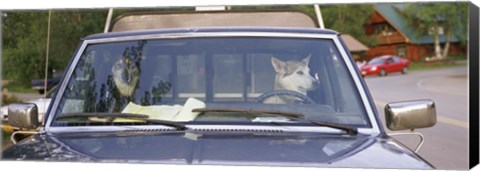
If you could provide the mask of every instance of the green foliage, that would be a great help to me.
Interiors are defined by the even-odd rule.
[[[27,18],[43,17],[46,16],[42,14],[26,13],[7,13],[7,16],[3,20],[5,24],[3,26],[4,44],[5,50],[4,48],[3,58],[4,70],[5,77],[10,78],[20,78],[15,81],[22,82],[28,82],[20,79],[24,77],[25,73],[36,73],[32,70],[35,70],[35,65],[38,65],[40,59],[35,56],[37,50],[40,48],[46,49],[40,44],[35,42],[40,38],[38,37],[43,35],[42,33],[32,34],[31,35],[31,31],[37,29],[42,26],[35,23],[26,21]],[[27,58],[22,56],[34,56],[31,58]],[[41,22],[41,20],[37,20],[34,22]]]
[[[431,35],[435,41],[434,40],[435,51],[435,58],[440,59],[447,58],[450,43],[454,37],[458,38],[464,45],[468,34],[467,29],[467,18],[468,7],[466,2],[455,2],[453,3],[423,3],[409,4],[403,11],[407,17],[407,25],[414,29],[414,34],[417,38],[422,35]],[[445,43],[443,46],[440,44],[440,40],[443,35]]]
[[[3,19],[4,48],[2,61],[4,65],[3,73],[5,78],[9,79],[19,84],[20,86],[29,87],[32,79],[43,78],[45,73],[45,66],[48,23],[48,11],[17,11],[13,12],[8,12]],[[87,11],[72,10],[68,11],[52,11],[51,20],[50,42],[49,55],[49,76],[53,69],[60,70],[64,69],[74,52],[82,37],[90,34],[102,32],[104,25],[107,12],[105,10]]]
[[[418,62],[414,62],[410,64],[409,71],[413,72],[416,71],[420,71],[438,69],[454,67],[465,66],[465,64],[452,62],[442,62],[434,63]]]
[[[364,31],[364,25],[367,21],[369,16],[373,14],[374,10],[373,6],[368,4],[340,4],[338,5],[320,5],[320,8],[324,22],[325,27],[345,34],[349,34],[368,46],[376,45],[377,41],[377,37],[373,36],[367,36]],[[315,10],[313,5],[278,5],[276,6],[241,6],[233,8],[235,10],[297,10],[305,12],[314,18],[316,23],[316,17]]]
[[[31,79],[44,79],[48,21],[48,11],[13,11],[11,12],[6,12],[6,16],[2,19],[3,52],[2,60],[3,66],[3,77],[10,80],[23,87],[30,87]],[[106,17],[108,10],[103,8],[102,10],[67,10],[69,11],[56,10],[52,11],[51,20],[51,24],[48,75],[52,76],[52,70],[63,70],[72,56],[82,37],[95,33],[103,32]],[[356,4],[354,5],[321,5],[322,14],[327,28],[351,35],[367,45],[371,45],[375,44],[375,37],[367,37],[364,33],[363,25],[370,14],[374,11],[371,5]],[[262,6],[234,6],[231,10],[302,10],[315,17],[313,5],[266,5]],[[194,8],[188,7],[186,8],[162,8],[140,9],[115,9],[113,15],[112,23],[115,18],[127,12],[163,11],[164,12],[178,12],[193,11]]]
[[[364,26],[368,19],[370,15],[374,14],[374,9],[372,5],[368,4],[341,4],[339,5],[325,5],[321,6],[321,10],[324,21],[325,27],[329,29],[335,30],[342,33],[349,34],[368,46],[372,46],[376,45],[377,41],[377,37],[373,36],[367,36],[364,31]]]
[[[416,3],[407,5],[403,11],[407,19],[407,24],[411,27],[415,28],[414,33],[417,37],[422,35],[426,35],[433,28],[438,27],[442,27],[445,35],[452,34],[458,37],[464,44],[468,35],[468,6],[467,2],[454,2],[452,3]]]
[[[457,60],[467,60],[467,56],[465,55],[459,54],[461,55],[451,55],[447,57],[448,59]]]
[[[25,93],[37,93],[38,91],[34,89],[33,90],[30,86],[26,87],[22,86],[18,83],[14,82],[8,82],[7,84],[3,84],[2,87],[2,89],[6,89],[10,92]]]

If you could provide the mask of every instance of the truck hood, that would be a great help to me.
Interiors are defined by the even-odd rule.
[[[90,133],[76,133],[51,135],[43,134],[32,136],[3,151],[2,156],[4,160],[43,160],[62,161],[136,163],[194,164],[203,164],[279,166],[311,166],[320,167],[367,168],[417,168],[427,169],[433,167],[420,157],[388,137],[374,137],[360,134],[352,136],[305,133],[236,133],[228,132],[208,133],[194,132],[188,133],[176,131],[159,133],[155,132]]]

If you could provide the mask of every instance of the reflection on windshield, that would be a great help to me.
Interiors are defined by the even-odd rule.
[[[361,101],[349,73],[332,40],[313,39],[247,38],[189,38],[161,40],[145,40],[105,43],[89,45],[82,54],[59,105],[56,116],[71,113],[133,113],[149,115],[153,119],[188,122],[212,121],[227,122],[231,121],[242,122],[250,122],[266,120],[259,118],[253,118],[241,114],[235,115],[204,112],[192,112],[192,109],[216,107],[239,109],[283,110],[305,114],[306,118],[359,126],[369,126]],[[284,121],[289,119],[277,117],[278,121]],[[57,125],[69,124],[65,122],[57,122]],[[127,118],[121,122],[130,122]]]

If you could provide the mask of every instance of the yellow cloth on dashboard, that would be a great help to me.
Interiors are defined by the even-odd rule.
[[[167,120],[172,121],[190,121],[194,120],[199,113],[197,112],[190,112],[196,108],[205,108],[205,103],[201,101],[194,98],[190,98],[185,102],[184,106],[178,105],[172,105],[174,106],[166,105],[156,105],[146,106],[138,105],[132,102],[131,102],[123,109],[122,113],[142,114],[149,115],[149,119]],[[117,119],[115,121],[120,122],[131,121],[135,121],[128,119]]]

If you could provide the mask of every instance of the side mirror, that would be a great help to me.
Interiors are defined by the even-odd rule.
[[[435,105],[432,100],[415,100],[417,101],[396,102],[387,104],[385,107],[385,112],[386,124],[389,129],[393,131],[410,129],[411,130],[419,128],[423,128],[430,127],[436,124],[436,114]]]
[[[15,104],[10,104],[8,108],[8,121],[11,126],[21,128],[33,129],[37,128],[39,124],[38,119],[38,109],[36,105],[31,103],[13,103]]]

